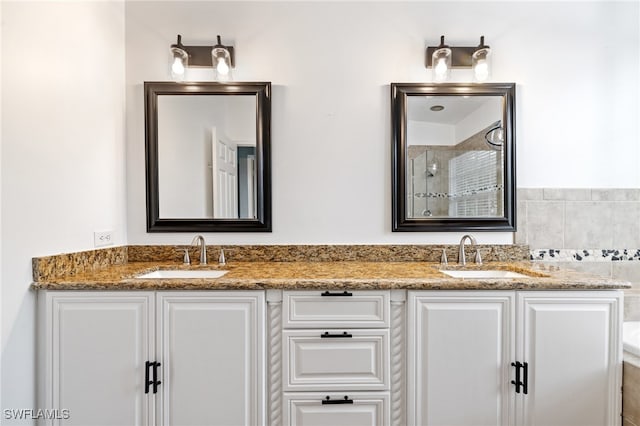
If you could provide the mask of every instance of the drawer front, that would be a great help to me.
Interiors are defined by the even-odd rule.
[[[389,327],[389,291],[348,291],[346,296],[343,290],[319,291],[284,291],[283,296],[284,311],[283,322],[284,328],[314,328],[318,327],[335,328],[384,328]]]
[[[283,331],[284,373],[284,389],[290,391],[304,391],[323,390],[328,391],[343,390],[389,390],[389,330],[366,330],[350,329],[330,330],[316,329],[314,330],[287,330]]]
[[[331,426],[351,426],[356,425],[369,426],[386,426],[390,424],[390,417],[389,394],[385,392],[357,392],[353,393],[284,393],[284,424],[292,426],[322,425]],[[326,403],[329,396],[329,402],[342,402],[340,403]]]

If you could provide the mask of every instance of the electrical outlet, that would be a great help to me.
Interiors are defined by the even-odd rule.
[[[94,231],[94,246],[99,247],[111,245],[113,244],[113,233],[112,229],[107,231]]]

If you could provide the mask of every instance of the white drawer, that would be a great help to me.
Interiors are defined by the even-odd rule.
[[[389,291],[346,291],[340,290],[324,291],[319,290],[315,291],[283,291],[283,307],[284,311],[283,322],[283,328],[310,328],[314,327],[339,328],[384,328],[389,327]]]
[[[328,391],[345,390],[389,390],[389,330],[372,329],[366,330],[350,329],[330,330],[317,329],[313,330],[284,330],[283,335],[284,391],[303,391],[324,390]]]
[[[284,424],[288,426],[352,426],[356,425],[369,426],[386,426],[390,424],[390,411],[389,394],[385,392],[355,392],[337,393],[284,393]],[[329,396],[331,402],[347,402],[345,403],[326,403]]]

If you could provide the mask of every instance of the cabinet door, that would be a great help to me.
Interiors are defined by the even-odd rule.
[[[299,393],[284,393],[285,426],[386,426],[390,424],[389,405],[389,394],[385,392],[356,392],[334,393]]]
[[[620,423],[621,352],[620,348],[621,292],[608,291],[604,292],[523,292],[518,295],[519,324],[518,359],[528,364],[528,393],[519,399],[519,423],[525,425],[561,425],[566,426],[615,425]]]
[[[420,292],[409,292],[408,319],[408,395],[408,425],[507,425],[511,423],[510,414],[513,410],[514,393],[510,391],[510,363],[513,358],[514,338],[514,292]]]
[[[153,295],[143,293],[39,292],[40,366],[39,407],[57,410],[61,420],[52,420],[50,424],[79,425],[145,425],[149,423],[149,395],[144,392],[145,362],[150,359],[150,352],[153,347]]]
[[[161,401],[158,413],[158,425],[212,425],[264,425],[264,365],[265,359],[264,336],[264,292],[220,292],[159,292],[157,298],[158,314],[158,360],[162,365]]]

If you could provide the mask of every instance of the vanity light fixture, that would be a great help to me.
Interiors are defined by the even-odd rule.
[[[450,47],[444,43],[444,35],[441,35],[440,45],[436,47],[431,56],[433,68],[433,77],[436,82],[440,82],[447,81],[450,77],[450,72],[452,65],[452,51]]]
[[[213,46],[186,46],[182,44],[181,35],[177,35],[177,43],[170,46],[171,58],[171,72],[172,78],[176,81],[183,81],[186,69],[189,67],[209,67],[213,68],[215,80],[227,81],[232,79],[232,74],[231,69],[235,67],[235,54],[233,46],[226,46],[222,44],[220,35],[217,36],[217,44]]]
[[[474,80],[478,82],[483,82],[489,80],[491,73],[491,51],[490,47],[484,44],[484,36],[481,36],[479,45],[472,47],[468,46],[460,47],[447,46],[444,42],[444,36],[441,36],[440,45],[427,47],[426,58],[426,68],[433,68],[433,79],[437,82],[443,82],[449,80],[451,68],[472,68],[474,73]]]

